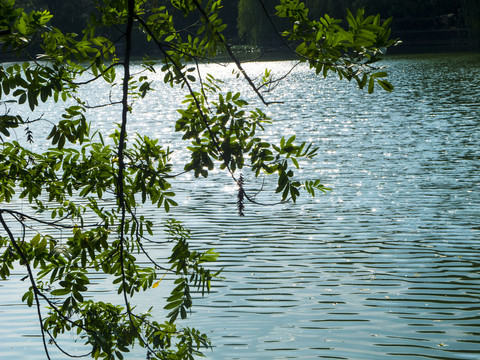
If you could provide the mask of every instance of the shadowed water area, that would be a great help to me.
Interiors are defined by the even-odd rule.
[[[171,214],[192,229],[194,246],[202,249],[215,248],[221,256],[213,268],[223,268],[224,280],[214,281],[212,292],[204,298],[198,296],[188,323],[210,335],[215,350],[206,352],[208,359],[346,359],[350,360],[391,359],[480,359],[480,61],[480,55],[391,56],[385,63],[395,90],[391,95],[380,90],[371,95],[333,77],[326,79],[316,77],[306,68],[298,67],[270,96],[286,103],[266,108],[274,123],[266,128],[266,137],[272,140],[293,135],[319,145],[319,155],[314,161],[303,164],[302,178],[319,178],[334,191],[314,198],[304,197],[295,204],[262,207],[246,204],[245,217],[238,217],[236,211],[236,188],[228,174],[216,172],[200,182],[185,174],[174,186],[179,205]],[[20,270],[8,281],[0,281],[0,358],[43,359],[42,346],[34,309],[27,308],[20,300],[27,284],[19,280],[25,274]],[[172,91],[158,83],[160,91],[137,105],[131,127],[163,141],[174,149],[182,149],[181,136],[174,133],[175,109],[180,102]],[[224,90],[249,92],[247,85],[230,82],[231,68],[210,65],[206,70],[225,80]],[[162,305],[167,291],[160,286],[136,297],[141,306]],[[267,62],[247,65],[253,74],[261,75],[265,66],[279,75],[289,69],[291,62]],[[118,116],[103,108],[96,113],[95,125],[106,134]],[[113,287],[109,281],[100,277],[94,288],[99,298],[110,299]],[[253,193],[262,188],[262,181],[255,180],[245,171],[245,188]],[[147,207],[143,210],[160,224],[167,217],[159,211]],[[257,198],[266,202],[274,202],[273,194],[266,191]],[[150,244],[149,250],[160,257],[166,250]],[[185,156],[179,151],[173,158],[180,168]],[[56,353],[52,357],[60,360],[63,355]],[[142,358],[140,353],[130,358]]]

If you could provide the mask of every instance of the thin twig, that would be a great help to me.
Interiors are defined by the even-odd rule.
[[[102,224],[81,225],[83,226],[75,225],[71,225],[59,224],[59,222],[64,220],[70,217],[71,213],[68,214],[62,218],[54,221],[50,221],[42,220],[32,216],[22,213],[18,211],[7,209],[0,209],[0,213],[3,212],[8,213],[15,217],[17,221],[22,222],[20,218],[25,218],[45,225],[52,226],[57,228],[72,229],[77,228],[94,227],[98,227]]]
[[[219,40],[225,48],[228,54],[250,86],[257,95],[262,102],[267,106],[271,104],[278,104],[283,102],[271,101],[266,101],[262,94],[259,91],[257,87],[252,80],[248,74],[244,69],[242,65],[238,59],[234,54],[231,47],[225,40],[220,33],[216,32],[215,34]],[[197,0],[192,0],[196,7],[207,24],[211,24],[210,20],[208,15]]]

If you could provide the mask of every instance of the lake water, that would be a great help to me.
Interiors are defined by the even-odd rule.
[[[209,359],[343,359],[353,360],[480,359],[480,55],[439,55],[391,57],[385,62],[396,90],[391,95],[380,91],[370,95],[334,78],[315,78],[307,69],[299,68],[271,95],[286,102],[266,109],[275,122],[267,128],[266,136],[270,139],[296,134],[297,138],[311,141],[320,147],[320,155],[305,167],[300,176],[321,178],[333,191],[315,198],[303,197],[298,203],[269,207],[247,206],[244,219],[237,216],[235,186],[226,174],[218,172],[200,182],[184,175],[175,186],[180,205],[172,213],[193,230],[195,247],[214,248],[221,254],[214,268],[224,268],[224,280],[215,282],[211,294],[196,300],[188,323],[209,334],[215,348],[205,353]],[[20,271],[8,281],[0,281],[0,359],[42,359],[42,346],[34,309],[29,309],[19,301],[26,285],[19,280],[24,274]],[[173,147],[180,147],[179,136],[173,132],[177,92],[165,89],[137,105],[133,127],[162,139]],[[102,109],[93,118],[96,125],[106,133],[117,116]],[[160,286],[139,297],[140,306],[162,302],[165,295]],[[290,62],[249,64],[250,71],[259,74],[265,65],[279,74],[289,69]],[[211,65],[209,71],[227,80],[231,69]],[[249,92],[247,85],[226,81],[225,90]],[[97,296],[108,298],[111,287],[104,279]],[[246,189],[259,189],[261,183],[246,175]],[[160,222],[165,216],[147,208],[146,212]],[[181,166],[183,155],[179,152],[174,159]],[[160,255],[165,250],[152,247],[151,251]],[[53,359],[62,359],[61,353],[53,353]],[[53,105],[46,105],[45,112],[53,110]],[[140,354],[126,358],[141,359]],[[262,194],[266,202],[271,194]]]

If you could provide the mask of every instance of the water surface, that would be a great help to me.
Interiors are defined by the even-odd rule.
[[[224,280],[215,282],[211,295],[197,299],[188,323],[209,334],[215,347],[207,356],[211,359],[444,359],[480,359],[480,102],[480,55],[430,55],[389,58],[386,63],[396,92],[370,95],[334,78],[325,79],[313,77],[307,69],[298,67],[273,95],[286,102],[266,109],[275,122],[267,128],[267,138],[274,139],[295,134],[297,138],[312,141],[320,147],[319,156],[302,171],[301,176],[320,178],[334,191],[313,199],[305,197],[297,203],[271,207],[247,206],[245,218],[237,217],[235,186],[226,174],[216,173],[201,182],[185,175],[175,186],[180,206],[174,210],[174,216],[188,225],[195,235],[193,242],[199,248],[214,248],[222,254],[214,268],[224,268]],[[24,285],[19,276],[0,283],[0,358],[42,359],[42,350],[34,309],[28,309],[19,302]],[[173,147],[182,147],[173,131],[173,122],[177,117],[170,93],[161,91],[138,106],[132,126],[160,138]],[[260,74],[265,65],[280,74],[292,64],[288,62],[250,64],[249,69]],[[162,301],[164,292],[153,289],[140,299],[140,306]],[[113,114],[99,112],[95,121],[103,132],[111,128]],[[209,71],[227,79],[231,69],[210,66]],[[246,189],[257,190],[262,184],[246,174]],[[248,91],[248,86],[226,81],[225,89]],[[97,289],[100,297],[110,297],[108,281]],[[146,211],[160,222],[165,216],[147,207]],[[183,154],[174,157],[177,164],[182,164]],[[261,198],[268,200],[272,195],[266,192]],[[151,247],[160,256],[164,250]]]

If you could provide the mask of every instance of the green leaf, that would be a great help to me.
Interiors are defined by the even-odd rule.
[[[368,88],[368,92],[369,94],[373,93],[374,89],[375,79],[374,77],[370,77]]]
[[[30,242],[33,247],[36,247],[41,239],[41,235],[42,234],[38,233],[32,238],[31,242]]]
[[[299,166],[299,164],[296,158],[291,158],[291,160],[297,169],[301,168]]]
[[[380,72],[377,72],[371,75],[374,77],[379,78],[383,78],[388,76],[389,75],[385,72],[384,71]]]
[[[393,91],[394,87],[393,86],[390,82],[383,80],[378,80],[378,84],[386,91],[389,92]]]
[[[18,30],[20,34],[25,35],[26,35],[27,31],[27,25],[25,19],[23,17],[19,19],[17,26],[17,30]]]
[[[357,29],[358,27],[357,19],[356,19],[350,11],[351,10],[347,10],[347,20],[349,24],[352,29]]]
[[[33,291],[31,291],[28,293],[27,304],[30,307],[32,307],[33,303],[34,295],[33,296]]]
[[[167,304],[164,308],[166,310],[168,310],[173,309],[178,307],[183,303],[183,299],[182,299],[175,301]]]
[[[71,290],[63,288],[62,289],[58,289],[52,290],[50,294],[53,296],[61,296],[66,295],[71,293]]]

